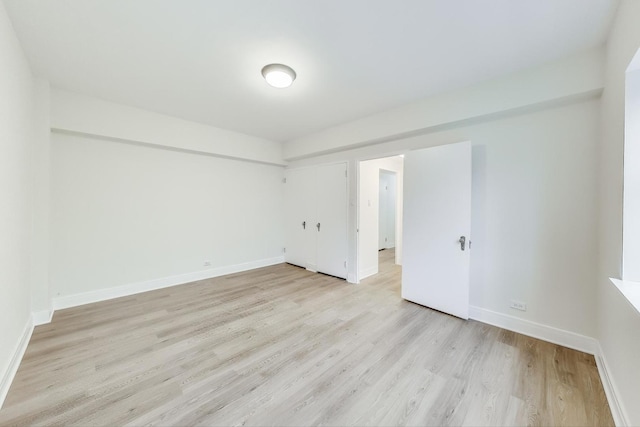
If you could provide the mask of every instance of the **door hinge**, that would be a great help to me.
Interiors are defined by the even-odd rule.
[[[285,184],[287,183],[287,178],[283,178],[282,182]]]
[[[286,253],[286,247],[283,248],[283,253]]]
[[[348,177],[348,173],[345,169],[345,177]]]
[[[348,262],[344,261],[344,268],[347,268],[347,263]]]

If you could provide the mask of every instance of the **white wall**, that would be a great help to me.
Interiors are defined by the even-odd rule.
[[[31,158],[34,133],[34,104],[35,90],[32,75],[2,3],[0,3],[0,170],[0,382],[0,406],[3,400],[14,371],[17,367],[14,356],[19,357],[21,343],[30,326],[31,306],[30,273],[31,218],[33,194]]]
[[[92,137],[54,133],[52,141],[51,273],[52,295],[56,298],[208,270],[256,262],[282,262],[283,234],[283,171],[281,167],[117,142]]]
[[[55,309],[254,267],[282,260],[282,220],[283,172],[282,147],[279,143],[53,88],[50,96],[51,154],[50,291]]]
[[[629,425],[640,425],[640,407],[637,400],[640,395],[640,315],[611,283],[609,277],[621,278],[622,250],[622,213],[623,171],[625,70],[640,46],[640,2],[626,0],[621,2],[606,49],[606,63],[605,88],[602,97],[602,141],[598,155],[600,167],[599,176],[599,255],[598,288],[597,300],[598,314],[597,320],[598,334],[608,372],[622,411]]]
[[[35,121],[34,125],[35,129],[33,157],[33,213],[33,228],[31,250],[31,286],[32,298],[31,309],[36,314],[34,319],[37,324],[47,322],[51,314],[51,300],[49,278],[49,236],[50,182],[50,90],[49,84],[46,80],[36,79]]]
[[[373,145],[405,137],[459,127],[469,123],[496,117],[518,110],[525,110],[533,106],[546,106],[559,100],[573,100],[600,93],[603,82],[603,49],[595,49],[570,57],[502,77],[431,97],[387,111],[321,131],[286,143],[284,149],[284,158],[291,161],[369,145]]]
[[[282,158],[282,147],[280,143],[264,139],[156,113],[58,89],[53,89],[51,95],[51,128],[59,133],[85,134],[138,143],[146,145],[166,147],[183,151],[204,153],[226,158],[250,160],[270,164],[284,165]]]
[[[401,265],[402,243],[402,207],[403,159],[398,156],[383,158],[360,162],[359,171],[358,226],[359,230],[358,245],[359,279],[378,273],[378,241],[379,209],[379,175],[380,169],[396,172],[397,176],[396,184],[397,188],[396,229],[397,242],[396,249],[396,263]]]
[[[405,152],[412,149],[470,140],[473,148],[472,228],[473,240],[471,268],[471,305],[515,319],[531,322],[590,337],[595,336],[595,299],[597,190],[596,171],[599,128],[599,103],[597,98],[428,134],[295,162],[299,165],[348,159],[367,159]],[[522,312],[508,308],[511,298],[528,303],[528,311]]]
[[[629,281],[640,282],[640,69],[626,72],[625,109],[624,164],[623,246],[623,260],[622,279]],[[640,51],[636,55],[640,60]]]

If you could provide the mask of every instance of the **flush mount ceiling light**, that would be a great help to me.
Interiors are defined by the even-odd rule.
[[[270,64],[265,66],[262,70],[262,74],[268,84],[274,87],[279,88],[285,88],[291,86],[296,77],[295,71],[291,68],[285,65],[281,64]]]

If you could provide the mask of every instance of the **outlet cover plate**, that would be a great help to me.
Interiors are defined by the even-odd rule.
[[[510,308],[522,311],[526,311],[527,309],[526,303],[525,303],[518,301],[512,300],[510,304]]]

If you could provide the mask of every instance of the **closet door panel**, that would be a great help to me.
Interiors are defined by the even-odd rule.
[[[315,219],[315,204],[314,195],[316,183],[316,174],[313,168],[305,169],[292,169],[285,172],[286,181],[285,186],[285,262],[306,268],[315,266]]]
[[[317,168],[317,188],[316,192],[317,220],[314,225],[317,238],[317,271],[345,279],[347,275],[346,261],[347,257],[347,179],[346,175],[347,167],[346,163],[333,165],[321,166]]]

